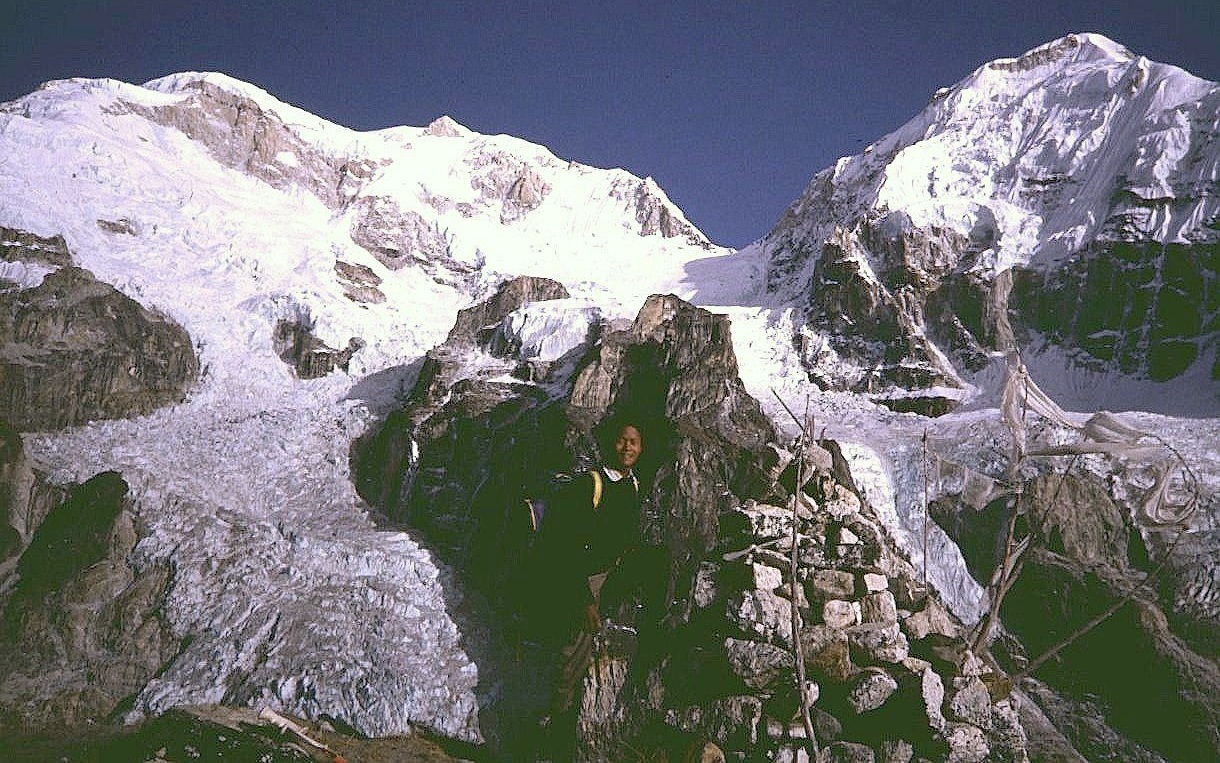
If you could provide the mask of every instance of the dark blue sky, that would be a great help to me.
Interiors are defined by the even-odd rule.
[[[479,132],[513,134],[545,145],[561,157],[653,176],[695,223],[717,242],[739,247],[766,233],[815,172],[901,125],[923,107],[937,88],[952,84],[989,59],[1014,55],[1073,31],[1097,31],[1154,60],[1172,63],[1208,79],[1220,81],[1220,2],[1209,0],[915,3],[858,0],[846,2],[552,2],[494,2],[375,0],[345,4],[302,0],[86,1],[9,0],[0,3],[0,102],[24,95],[45,80],[72,76],[111,77],[135,83],[180,70],[218,70],[259,85],[281,99],[350,127],[366,129],[402,124],[423,125],[446,113]]]

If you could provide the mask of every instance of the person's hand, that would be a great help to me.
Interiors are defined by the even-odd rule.
[[[592,603],[587,603],[584,609],[584,617],[586,626],[591,633],[596,633],[600,631],[601,627],[601,618],[597,606]]]

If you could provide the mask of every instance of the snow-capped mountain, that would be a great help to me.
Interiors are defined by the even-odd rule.
[[[444,117],[427,126],[361,133],[331,124],[224,75],[187,73],[136,86],[110,80],[59,80],[0,108],[0,216],[7,231],[1,274],[11,289],[35,287],[47,273],[69,262],[186,329],[199,357],[200,377],[182,404],[131,420],[100,420],[68,431],[26,435],[31,460],[56,483],[81,483],[103,470],[117,470],[131,487],[132,511],[143,531],[129,558],[137,580],[172,564],[159,619],[182,645],[137,688],[134,709],[154,712],[182,702],[254,702],[261,697],[296,713],[350,718],[367,734],[395,734],[419,722],[454,736],[477,737],[476,668],[463,650],[445,598],[458,596],[426,553],[407,536],[378,530],[351,485],[347,453],[353,441],[403,390],[424,351],[444,338],[458,310],[509,274],[528,272],[564,279],[576,297],[610,315],[633,310],[651,291],[685,291],[686,262],[729,254],[709,244],[651,180],[585,166],[513,137],[479,135]],[[12,701],[33,709],[57,692],[90,690],[96,652],[56,657],[75,664],[56,683],[42,680],[38,661],[16,665]],[[347,345],[343,373],[315,360]],[[69,338],[72,321],[60,321],[58,331]],[[292,362],[293,349],[315,361]]]
[[[752,251],[766,258],[768,290],[807,303],[808,322],[802,337],[807,365],[827,386],[877,392],[899,407],[904,388],[959,401],[974,372],[987,366],[990,356],[1021,348],[1029,361],[1049,348],[1046,364],[1074,370],[1076,385],[1091,386],[1097,372],[1161,382],[1180,381],[1173,389],[1190,394],[1163,410],[1215,412],[1217,291],[1214,286],[1220,223],[1220,86],[1168,65],[1150,61],[1099,35],[1078,33],[1012,58],[989,62],[952,87],[938,90],[927,107],[904,126],[821,172]],[[1107,404],[1129,407],[1135,395],[1116,391]],[[1095,401],[1066,386],[1059,390],[1085,406]]]
[[[849,390],[869,392],[894,408],[940,413],[988,386],[994,357],[1019,348],[1032,368],[1060,366],[1051,382],[1083,408],[1116,401],[1099,382],[1145,395],[1140,406],[1216,416],[1216,262],[1220,164],[1217,85],[1133,55],[1097,35],[1074,35],[977,70],[897,131],[819,174],[768,236],[739,253],[712,245],[650,179],[582,165],[515,137],[480,135],[443,116],[427,126],[359,132],[328,122],[223,74],[182,73],[137,86],[109,80],[61,80],[0,107],[0,284],[12,310],[68,308],[87,297],[96,316],[141,314],[180,352],[179,328],[195,353],[157,408],[48,417],[80,425],[4,438],[0,466],[32,508],[0,536],[0,596],[11,593],[17,559],[54,494],[113,470],[127,487],[106,561],[96,564],[40,648],[17,653],[0,688],[6,718],[81,720],[117,707],[135,717],[187,703],[269,704],[303,717],[339,719],[370,735],[400,734],[418,726],[478,741],[488,680],[473,655],[482,635],[455,578],[414,535],[378,524],[353,484],[352,451],[401,400],[462,309],[490,295],[510,275],[542,276],[561,281],[569,296],[512,309],[496,326],[464,326],[471,335],[490,328],[495,353],[470,341],[443,354],[448,380],[534,384],[510,373],[522,357],[538,369],[564,363],[656,293],[670,293],[730,316],[690,329],[711,336],[773,424],[794,434],[782,405],[816,412],[818,431],[840,441],[862,497],[954,613],[968,622],[985,610],[985,596],[946,534],[926,527],[929,476],[919,440],[978,473],[999,471],[1009,444],[994,412],[970,411],[933,420],[881,409]],[[1179,421],[1142,413],[1136,424],[1178,438],[1212,497],[1220,483],[1212,420]],[[40,323],[50,352],[98,338],[67,311]],[[24,335],[0,352],[0,366],[32,362]],[[1191,530],[1215,533],[1216,504],[1210,496]],[[91,272],[62,278],[79,291],[55,291],[50,274],[74,266]],[[127,372],[127,354],[109,363],[106,385]],[[705,374],[690,389],[738,387]],[[9,469],[8,456],[23,447],[30,464]],[[1163,405],[1148,393],[1189,389]],[[1123,482],[1125,508],[1140,492]]]

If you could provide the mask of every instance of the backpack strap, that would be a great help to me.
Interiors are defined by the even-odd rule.
[[[523,499],[529,515],[531,534],[537,533],[546,509],[546,505],[544,501],[527,497]]]
[[[599,506],[602,495],[603,487],[602,475],[598,469],[595,469],[590,472],[593,483],[592,506],[595,511]]]

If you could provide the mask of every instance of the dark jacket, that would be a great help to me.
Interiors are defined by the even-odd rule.
[[[640,496],[636,480],[629,474],[616,481],[603,469],[601,473],[602,491],[597,508],[593,506],[594,481],[590,474],[578,474],[560,493],[553,508],[549,508],[540,530],[534,550],[538,557],[539,573],[544,576],[542,589],[553,598],[553,606],[564,609],[577,608],[594,601],[588,585],[588,576],[612,571],[621,558],[640,544]]]

